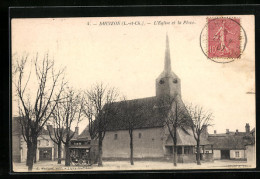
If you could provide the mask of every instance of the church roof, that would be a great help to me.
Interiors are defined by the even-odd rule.
[[[157,81],[161,79],[162,78],[175,78],[179,79],[179,78],[175,73],[171,71],[171,72],[164,71],[157,77]]]
[[[171,68],[171,64],[170,51],[169,42],[168,33],[166,36],[166,45],[165,54],[164,65],[164,69],[162,73],[161,73],[157,79],[157,81],[161,79],[162,78],[176,78],[180,79],[179,78],[172,70]]]
[[[198,144],[194,138],[193,133],[191,128],[188,128],[184,130],[180,129],[182,128],[177,128],[177,145],[180,146],[194,146]],[[211,145],[211,142],[207,140],[207,138],[205,136],[201,135],[200,141],[200,145]],[[173,145],[173,143],[172,139],[170,135],[168,135],[168,137],[166,141],[166,145]]]
[[[139,122],[135,122],[134,127],[134,129],[152,128],[163,127],[164,127],[165,123],[164,118],[166,117],[162,115],[162,114],[158,109],[158,98],[154,96],[155,97],[150,97],[130,100],[126,100],[127,106],[122,105],[122,101],[117,102],[113,103],[115,109],[116,107],[116,112],[112,115],[109,116],[107,120],[109,121],[107,124],[106,131],[128,130],[128,124],[125,119],[124,116],[133,114],[133,117],[136,117],[134,113],[138,110],[138,112],[142,114],[138,117]],[[79,138],[90,138],[88,126],[86,126],[86,127],[81,133],[78,137]],[[184,107],[184,105],[181,99],[182,98],[178,98],[180,101],[182,106]],[[192,122],[190,118],[188,116],[187,118],[187,122]],[[136,105],[139,106],[145,106],[141,108],[139,108],[133,107]],[[186,107],[184,110],[185,114],[183,115],[188,115],[187,112]],[[182,135],[183,133],[179,134]]]
[[[136,123],[135,128],[146,128],[163,127],[164,125],[162,118],[162,117],[156,108],[156,101],[157,103],[156,97],[147,97],[149,98],[144,98],[131,100],[127,100],[126,103],[128,103],[127,108],[124,108],[121,104],[123,103],[119,102],[115,103],[118,112],[114,115],[110,117],[109,121],[110,121],[107,127],[108,132],[109,131],[120,130],[127,130],[128,128],[128,124],[123,120],[123,116],[125,116],[127,110],[138,110],[132,106],[137,105],[141,105],[146,107],[141,108],[141,111],[138,111],[142,114],[139,118],[140,122]]]
[[[137,123],[136,121],[134,127],[135,129],[144,128],[148,128],[163,127],[165,122],[165,120],[164,122],[165,116],[159,111],[158,106],[158,102],[157,97],[147,97],[149,98],[145,98],[130,100],[126,100],[127,106],[126,108],[123,104],[122,106],[122,101],[120,102],[114,103],[115,106],[117,111],[115,114],[110,116],[108,120],[110,121],[108,124],[107,129],[108,131],[121,130],[127,130],[128,128],[128,124],[126,120],[124,120],[126,115],[131,115],[131,117],[137,117],[134,112],[137,112],[141,114],[138,118]],[[180,106],[184,108],[184,105],[181,99],[182,98],[178,98]],[[168,106],[165,111],[170,110]],[[191,120],[188,116],[186,120]],[[135,105],[140,107],[136,109]],[[189,114],[185,113],[184,115],[188,115]],[[184,110],[184,112],[187,112],[187,110]],[[188,121],[186,122],[190,122],[192,121]]]

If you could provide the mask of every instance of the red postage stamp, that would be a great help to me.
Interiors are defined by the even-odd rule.
[[[240,39],[241,39],[240,32],[241,28],[240,23],[240,19],[238,18],[208,18],[208,57],[211,58],[239,58],[241,54]]]

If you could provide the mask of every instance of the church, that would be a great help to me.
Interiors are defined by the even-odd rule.
[[[169,42],[168,35],[166,37],[166,46],[164,64],[164,70],[155,81],[156,96],[138,99],[128,100],[127,102],[130,106],[136,104],[141,104],[146,106],[144,109],[140,124],[133,131],[133,157],[143,159],[169,159],[173,157],[173,142],[168,129],[164,121],[166,120],[160,114],[157,109],[158,99],[164,96],[169,96],[175,98],[178,104],[186,109],[181,97],[181,79],[171,70],[171,63]],[[130,157],[130,139],[127,125],[122,118],[124,111],[120,109],[121,113],[118,113],[111,117],[103,142],[103,159],[126,159]],[[177,128],[176,132],[177,140],[177,162],[192,162],[196,161],[196,142],[190,127],[186,125],[185,129],[181,128]],[[205,151],[205,146],[211,146],[207,139],[207,131],[205,130],[201,138],[201,160],[213,160],[213,149]],[[118,107],[121,108],[120,102],[117,102]],[[173,107],[170,107],[169,110],[175,111]],[[86,128],[82,133],[86,132],[88,128]]]

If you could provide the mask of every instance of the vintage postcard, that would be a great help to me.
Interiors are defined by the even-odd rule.
[[[108,171],[172,170],[213,169],[247,169],[256,167],[255,132],[256,111],[255,106],[255,23],[254,15],[240,15],[224,16],[185,16],[119,17],[45,18],[15,18],[11,19],[12,86],[12,164],[14,172]]]

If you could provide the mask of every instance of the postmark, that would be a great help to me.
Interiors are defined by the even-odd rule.
[[[202,31],[200,37],[200,45],[203,52],[207,57],[215,62],[220,63],[228,63],[240,58],[246,46],[247,40],[245,31],[241,25],[241,19],[234,17],[215,17],[213,18],[207,18],[206,20],[207,22]]]

